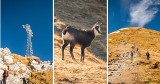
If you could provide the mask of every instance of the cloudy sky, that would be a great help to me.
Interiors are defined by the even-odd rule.
[[[53,40],[52,31],[52,0],[1,0],[1,26],[2,46],[3,48],[7,47],[10,48],[11,52],[24,56],[26,53],[26,40],[27,36],[26,31],[21,25],[30,24],[33,34],[32,42],[33,50],[33,55],[37,56],[41,58],[41,60],[48,60],[52,61],[52,38]]]
[[[110,33],[121,28],[134,26],[137,27],[143,27],[151,29],[160,31],[160,0],[108,0],[108,17],[109,33]]]

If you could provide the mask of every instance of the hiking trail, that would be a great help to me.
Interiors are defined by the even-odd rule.
[[[109,72],[108,70],[109,83],[122,83],[126,82],[125,83],[129,82],[130,83],[129,81],[132,80],[136,80],[135,78],[131,76],[129,77],[123,77],[124,74],[126,70],[134,71],[132,72],[128,72],[132,74],[138,72],[134,69],[136,69],[136,67],[134,63],[136,61],[137,57],[137,52],[135,52],[133,58],[131,58],[130,51],[124,50],[122,52],[121,50],[118,56],[118,59],[110,61],[108,64],[108,66]],[[126,46],[132,46],[134,45],[127,43],[129,44],[125,45],[121,44],[122,45],[117,46],[117,48],[124,48]]]

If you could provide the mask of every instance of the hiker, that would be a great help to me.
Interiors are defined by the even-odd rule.
[[[138,50],[140,49],[136,48],[136,52],[138,52]]]
[[[133,60],[133,51],[130,51],[131,60]]]
[[[149,52],[147,50],[146,55],[147,60],[149,60],[150,56]]]
[[[3,77],[3,84],[6,84],[7,76],[8,78],[9,74],[7,70],[4,70]]]

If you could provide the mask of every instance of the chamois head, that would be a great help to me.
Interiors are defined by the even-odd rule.
[[[103,34],[102,33],[100,27],[100,25],[103,23],[99,23],[97,22],[92,28],[92,29],[94,32],[94,34],[95,36]]]

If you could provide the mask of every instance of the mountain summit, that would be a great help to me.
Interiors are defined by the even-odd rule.
[[[160,59],[159,61],[160,55],[160,32],[158,31],[153,30],[145,28],[134,27],[130,27],[128,28],[123,28],[114,32],[110,33],[108,39],[108,56],[109,60],[108,65],[109,75],[108,73],[109,79],[109,83],[127,83],[131,84],[138,83],[138,84],[143,83],[160,83],[160,72],[159,74],[160,68]],[[146,54],[147,50],[149,52],[150,56],[149,60],[146,59]],[[131,53],[130,55],[131,50],[133,53],[133,57],[131,57]]]

